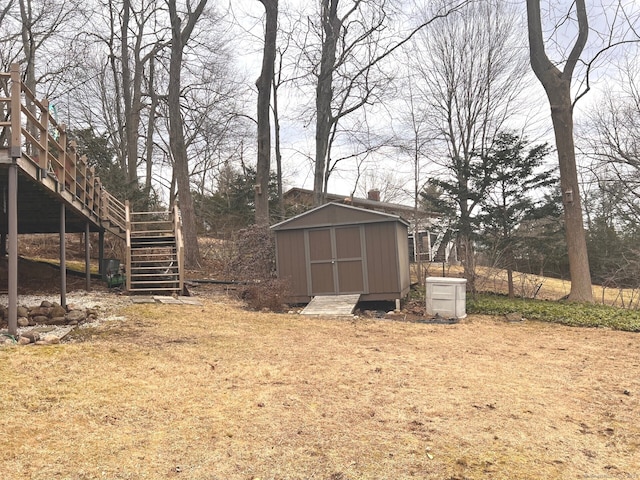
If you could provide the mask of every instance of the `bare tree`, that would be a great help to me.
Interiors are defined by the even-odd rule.
[[[256,172],[255,201],[255,225],[264,226],[269,225],[269,196],[268,187],[270,170],[271,140],[270,114],[271,92],[274,79],[274,67],[276,55],[276,48],[278,13],[278,0],[258,0],[263,4],[266,13],[265,28],[265,35],[261,73],[256,83],[258,90],[257,117],[257,138],[258,142]]]
[[[551,107],[551,116],[555,134],[565,218],[565,227],[571,279],[571,290],[568,298],[572,301],[593,302],[593,296],[585,233],[583,223],[581,199],[577,172],[573,128],[573,103],[571,93],[571,87],[574,70],[586,45],[589,29],[585,0],[576,0],[574,4],[578,27],[578,34],[562,69],[558,68],[547,56],[543,35],[539,0],[527,0],[528,25],[531,67],[546,91]]]
[[[315,102],[316,110],[316,145],[314,175],[314,204],[323,203],[327,188],[327,182],[336,162],[331,160],[331,150],[338,134],[338,124],[349,116],[380,99],[380,94],[391,81],[392,73],[383,69],[383,61],[390,58],[393,53],[408,42],[417,33],[435,21],[461,9],[468,2],[464,0],[448,2],[433,15],[422,21],[416,26],[398,35],[388,36],[386,31],[392,21],[391,17],[392,5],[384,0],[357,0],[342,3],[338,0],[322,0],[320,13],[321,47],[319,58],[313,67],[317,77]]]
[[[640,215],[640,67],[635,58],[631,61],[627,61],[621,70],[620,88],[614,90],[608,89],[598,103],[591,108],[584,126],[586,131],[581,140],[583,153],[593,159],[594,163],[591,170],[593,181],[598,184],[603,193],[615,199],[611,204],[616,218],[634,222]],[[585,192],[583,196],[586,202],[588,196]],[[589,211],[585,209],[587,220]]]
[[[468,285],[472,291],[475,287],[474,216],[486,188],[489,173],[485,167],[486,153],[505,124],[520,112],[518,97],[525,83],[527,68],[526,57],[523,53],[523,43],[517,24],[520,12],[502,0],[472,3],[459,15],[452,15],[440,22],[438,29],[425,32],[416,44],[415,68],[422,78],[416,80],[422,91],[423,101],[428,113],[430,135],[436,140],[431,157],[440,168],[431,181],[438,188],[432,191],[442,192],[448,196],[447,214],[457,217],[458,245],[459,258],[463,262]]]
[[[207,0],[201,0],[194,6],[187,0],[185,7],[184,20],[179,15],[175,0],[167,0],[171,22],[172,35],[168,97],[170,147],[174,165],[174,175],[176,180],[183,223],[186,268],[195,268],[199,266],[200,259],[194,206],[191,191],[187,147],[185,142],[183,118],[180,105],[181,95],[181,70],[183,66],[183,58],[184,50],[197,22],[204,10]]]

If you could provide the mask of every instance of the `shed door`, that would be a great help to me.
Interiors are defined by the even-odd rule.
[[[367,288],[366,275],[366,266],[364,262],[364,228],[360,226],[351,226],[347,227],[336,227],[308,230],[307,235],[307,240],[309,264],[309,295],[365,293]]]

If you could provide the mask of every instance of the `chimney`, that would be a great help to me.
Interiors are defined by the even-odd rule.
[[[380,191],[377,189],[373,189],[368,191],[368,200],[377,201],[379,202],[380,200]]]

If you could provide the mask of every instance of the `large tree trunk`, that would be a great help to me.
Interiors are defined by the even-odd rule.
[[[274,128],[275,151],[276,169],[277,192],[278,200],[277,210],[278,212],[278,220],[281,221],[285,219],[285,210],[283,194],[283,183],[282,160],[280,137],[280,132],[281,130],[278,103],[278,91],[277,84],[274,77],[273,86],[273,106]]]
[[[274,67],[276,52],[278,0],[259,0],[264,5],[266,14],[265,31],[265,39],[261,74],[256,83],[258,91],[257,114],[258,129],[257,133],[258,141],[258,146],[256,170],[255,207],[255,224],[261,226],[268,226],[270,221],[269,210],[269,193],[268,188],[270,169],[271,139],[270,114],[271,91],[274,74]]]
[[[325,181],[329,138],[333,120],[331,108],[333,97],[333,74],[335,66],[337,44],[341,27],[341,23],[337,14],[338,0],[322,0],[322,26],[324,34],[321,56],[320,71],[316,91],[316,147],[314,179],[314,205],[321,205],[324,201],[326,188]]]
[[[557,148],[565,218],[565,230],[571,279],[570,301],[593,302],[592,288],[582,213],[581,200],[577,172],[573,134],[573,108],[570,90],[574,68],[586,44],[589,28],[584,0],[576,0],[575,4],[579,29],[578,36],[562,71],[555,66],[546,55],[542,31],[540,12],[540,0],[527,0],[528,24],[531,64],[534,72],[546,91],[551,107],[551,113]]]
[[[563,201],[566,239],[568,251],[569,267],[572,285],[569,296],[570,301],[593,302],[591,279],[583,220],[580,190],[578,180],[573,133],[573,114],[568,83],[565,88],[549,91],[548,95],[550,100],[552,118],[558,155],[561,188]]]
[[[182,216],[185,253],[185,268],[199,268],[200,257],[197,234],[197,229],[194,206],[190,186],[190,180],[187,149],[184,136],[184,128],[180,105],[181,85],[180,73],[182,64],[184,46],[189,37],[198,18],[202,12],[207,0],[201,0],[195,11],[189,15],[187,23],[183,30],[181,20],[177,12],[175,0],[168,0],[172,31],[172,36],[168,101],[170,147],[174,163],[174,174],[177,185],[179,203]]]
[[[148,92],[151,101],[149,111],[145,144],[145,151],[146,157],[145,161],[146,165],[145,180],[145,194],[149,197],[152,187],[153,159],[154,137],[156,115],[159,101],[157,93],[155,90],[155,57],[150,57],[149,68]]]
[[[132,83],[133,83],[130,60],[130,48],[128,42],[129,25],[131,5],[129,0],[124,0],[122,8],[121,33],[121,57],[123,101],[124,105],[126,157],[127,168],[126,175],[128,186],[128,197],[135,184],[137,184],[137,124],[135,114],[135,108],[133,108],[134,96],[132,89]]]

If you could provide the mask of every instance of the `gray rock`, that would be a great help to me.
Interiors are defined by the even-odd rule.
[[[49,318],[48,316],[35,316],[30,318],[36,323],[34,324],[45,324],[48,322]]]
[[[23,338],[27,338],[33,343],[37,342],[40,338],[40,334],[39,333],[32,330],[32,331],[25,332],[21,334],[22,339]]]
[[[86,318],[85,312],[82,310],[71,310],[66,316],[68,323],[75,322],[75,324],[79,323],[85,320]]]
[[[30,310],[29,315],[32,317],[36,317],[43,316],[48,317],[49,314],[51,310],[50,308],[40,306],[38,307],[34,307]]]
[[[59,305],[55,305],[51,310],[50,314],[48,315],[52,318],[56,318],[63,317],[65,316],[67,312],[65,308],[64,308]]]
[[[32,343],[31,339],[27,337],[23,336],[20,336],[18,340],[18,344],[21,345],[26,345]]]
[[[52,303],[48,301],[44,300],[45,301],[42,301],[40,306],[45,308],[49,308],[52,307]]]
[[[53,317],[55,318],[48,319],[47,324],[50,325],[65,325],[67,321],[66,319],[67,318],[63,316],[61,317]]]
[[[22,316],[17,319],[17,325],[20,327],[24,327],[29,326],[29,321],[27,317]]]
[[[524,319],[521,313],[517,312],[513,312],[511,313],[505,314],[505,320],[508,322],[520,322],[524,320]]]
[[[48,335],[44,336],[42,340],[47,344],[51,345],[52,344],[56,344],[60,343],[60,341],[59,337],[49,334],[51,335]]]
[[[17,309],[17,316],[20,317],[26,317],[29,315],[29,311],[27,307],[22,306],[18,306]]]

